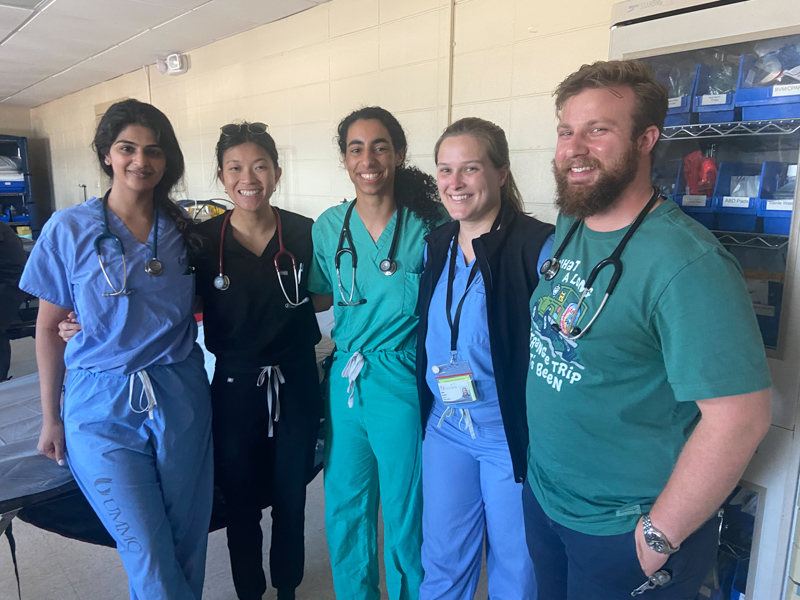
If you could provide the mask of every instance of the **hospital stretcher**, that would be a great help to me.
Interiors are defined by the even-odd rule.
[[[38,453],[36,448],[42,423],[42,417],[38,373],[0,383],[0,536],[6,534],[12,553],[12,559],[16,568],[15,544],[11,524],[16,517],[42,529],[54,532],[66,537],[115,548],[115,543],[102,525],[79,489],[68,467],[64,467]],[[224,499],[215,486],[214,506],[209,532],[226,527]],[[333,342],[326,336],[317,346],[317,358],[321,384],[327,375],[325,364],[333,349]],[[317,445],[314,469],[308,475],[309,483],[322,469],[322,440]],[[213,373],[213,357],[205,349],[207,370]],[[269,498],[264,498],[264,509],[269,505]]]

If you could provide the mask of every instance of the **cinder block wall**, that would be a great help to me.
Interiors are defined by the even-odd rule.
[[[22,107],[8,106],[4,106],[0,108],[0,134],[20,136],[29,136],[31,133],[31,122],[30,109]]]
[[[551,91],[560,79],[585,62],[607,58],[611,0],[574,0],[568,4],[541,0],[461,0],[455,3],[452,26],[454,46],[452,91],[450,73],[451,10],[448,0],[334,0],[304,12],[190,52],[191,70],[178,78],[165,76],[148,66],[152,102],[167,114],[174,125],[187,160],[186,182],[180,196],[199,199],[224,196],[224,190],[215,182],[214,147],[220,126],[235,119],[264,120],[278,143],[284,175],[274,203],[313,217],[354,192],[334,147],[335,124],[352,109],[378,103],[396,114],[409,134],[409,162],[433,173],[432,148],[446,123],[449,107],[453,120],[467,115],[488,118],[506,129],[512,148],[512,166],[530,211],[544,219],[553,219],[551,161],[555,140]],[[142,69],[31,110],[31,123],[36,135],[50,139],[56,208],[63,208],[83,200],[79,184],[86,184],[90,194],[100,194],[107,187],[89,147],[95,125],[95,105],[126,97],[148,100],[147,73]]]

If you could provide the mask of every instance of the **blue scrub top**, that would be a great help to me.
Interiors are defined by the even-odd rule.
[[[478,402],[460,405],[455,408],[468,409],[475,427],[503,427],[494,375],[490,346],[484,280],[478,268],[465,298],[460,321],[456,360],[468,360],[471,366]],[[434,401],[428,426],[435,427],[446,409],[441,397],[431,366],[450,363],[450,328],[445,314],[447,284],[451,249],[447,251],[447,260],[433,293],[428,314],[428,330],[425,343],[427,355],[426,381],[434,396]],[[451,318],[455,318],[456,309],[465,289],[475,259],[467,266],[461,248],[457,245],[457,251]],[[540,252],[537,269],[551,256],[554,238],[552,234],[545,242]],[[459,420],[461,414],[457,412],[450,419]]]
[[[145,273],[145,263],[153,257],[153,231],[145,245],[141,244],[111,210],[107,211],[109,231],[120,238],[125,249],[128,275],[127,288],[136,292],[127,296],[103,297],[103,293],[112,291],[101,270],[94,246],[95,239],[103,232],[102,200],[93,198],[82,204],[54,213],[43,229],[25,267],[20,285],[24,291],[62,308],[74,310],[83,329],[71,339],[65,350],[66,368],[127,375],[149,366],[181,362],[189,356],[196,337],[196,325],[192,311],[194,295],[194,275],[188,272],[188,260],[184,243],[172,220],[161,211],[158,222],[158,258],[165,267],[161,276],[151,276]],[[105,239],[101,246],[108,276],[117,289],[121,288],[123,271],[121,254],[116,243]]]

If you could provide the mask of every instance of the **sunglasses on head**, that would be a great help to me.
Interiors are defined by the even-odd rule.
[[[234,123],[225,125],[220,128],[221,133],[228,136],[237,135],[245,131],[255,135],[260,135],[266,133],[268,130],[268,126],[264,123],[258,122],[236,124]]]

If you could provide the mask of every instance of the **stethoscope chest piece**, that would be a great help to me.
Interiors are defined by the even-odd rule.
[[[217,290],[224,291],[228,289],[230,284],[230,280],[227,275],[220,274],[214,278],[213,283],[214,286]]]
[[[379,268],[382,273],[387,276],[391,276],[396,272],[397,268],[397,262],[388,258],[383,260],[379,264]]]
[[[560,261],[556,258],[552,258],[544,261],[540,269],[540,274],[544,277],[546,281],[551,281],[558,273],[560,269]]]
[[[164,268],[162,262],[156,258],[151,258],[145,265],[145,269],[146,273],[152,276],[160,276],[163,272]]]

